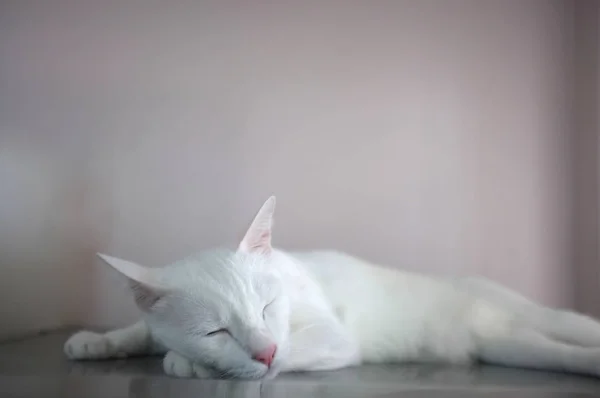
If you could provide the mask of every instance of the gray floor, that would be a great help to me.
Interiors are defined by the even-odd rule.
[[[183,380],[170,378],[162,374],[159,358],[145,358],[95,362],[70,362],[63,357],[62,346],[67,333],[55,333],[0,345],[0,396],[5,397],[100,397],[104,398],[133,397],[141,398],[160,397],[215,397],[257,397],[341,397],[345,398],[362,397],[472,397],[476,396],[497,397],[553,397],[600,396],[600,380],[575,376],[496,367],[453,368],[441,366],[368,366],[340,371],[305,374],[286,374],[266,383],[252,382],[206,380]]]

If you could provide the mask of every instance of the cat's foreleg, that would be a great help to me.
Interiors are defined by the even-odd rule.
[[[64,345],[64,352],[70,359],[81,360],[95,360],[145,355],[158,355],[167,351],[154,341],[151,336],[148,327],[144,321],[140,321],[130,326],[120,329],[113,330],[105,333],[99,333],[88,331],[81,331],[71,336]]]
[[[163,359],[163,368],[165,373],[170,376],[182,378],[210,378],[213,376],[211,372],[203,366],[193,362],[173,351],[169,351]]]
[[[360,354],[359,347],[336,318],[332,316],[322,316],[308,319],[294,327],[290,336],[290,351],[282,367],[282,372],[303,371],[317,371],[334,370],[360,364]]]
[[[479,360],[486,363],[505,366],[574,373],[600,377],[600,349],[589,349],[578,346],[571,345],[551,339],[534,329],[527,327],[515,329],[504,335],[491,338],[483,338],[477,344],[477,355]]]

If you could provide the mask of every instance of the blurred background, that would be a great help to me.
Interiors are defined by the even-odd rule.
[[[263,201],[272,193],[278,196],[274,244],[285,249],[336,248],[391,267],[448,274],[478,274],[494,279],[544,303],[600,315],[600,268],[598,252],[600,6],[597,1],[520,0],[318,1],[128,1],[4,0],[0,3],[0,287],[1,339],[73,325],[96,327],[121,326],[138,316],[123,281],[95,259],[94,253],[102,252],[155,267],[211,246],[236,243]]]

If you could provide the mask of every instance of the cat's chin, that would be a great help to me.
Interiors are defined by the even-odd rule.
[[[278,367],[271,367],[262,378],[264,380],[271,380],[275,378],[279,375],[281,369]]]
[[[256,374],[246,378],[249,378],[247,379],[262,380],[271,380],[278,376],[281,370],[281,366],[272,366],[272,367],[265,371],[266,372],[261,372]]]
[[[253,364],[253,366],[246,367],[242,368],[236,368],[225,370],[213,369],[213,377],[217,379],[230,379],[253,380],[258,380],[265,379],[274,369],[272,366],[270,369],[263,365]],[[274,372],[275,376],[278,372],[278,369]]]
[[[253,373],[247,373],[243,375],[235,376],[229,376],[229,378],[236,378],[250,380],[271,380],[275,378],[279,374],[281,370],[280,366],[275,365],[270,368],[266,370]]]

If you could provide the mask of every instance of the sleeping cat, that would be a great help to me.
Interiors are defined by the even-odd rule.
[[[473,278],[437,278],[376,266],[342,253],[334,252],[287,253],[270,246],[275,198],[271,197],[262,206],[236,250],[217,249],[205,252],[163,268],[149,268],[105,255],[98,255],[128,279],[143,319],[134,325],[102,334],[85,331],[75,334],[65,343],[64,350],[69,359],[104,359],[140,355],[165,354],[163,364],[166,374],[179,377],[259,379],[275,377],[279,372],[332,370],[368,363],[433,362],[464,365],[479,362],[600,376],[600,323],[581,314],[544,307],[490,281]]]

